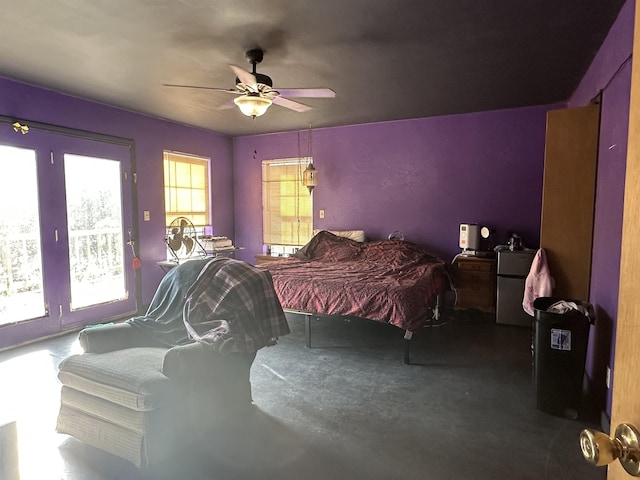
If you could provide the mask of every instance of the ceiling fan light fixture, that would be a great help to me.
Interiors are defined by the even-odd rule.
[[[245,115],[254,118],[264,114],[272,103],[271,99],[256,95],[247,94],[239,96],[234,99],[234,103],[238,106],[241,112]]]

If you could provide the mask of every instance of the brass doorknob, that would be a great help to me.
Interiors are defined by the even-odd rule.
[[[640,435],[635,427],[629,424],[621,424],[616,428],[614,437],[610,438],[607,434],[599,431],[588,429],[583,430],[580,435],[580,445],[583,455],[588,462],[595,466],[604,466],[618,459],[625,470],[631,475],[636,476],[640,476],[640,447],[639,443]]]

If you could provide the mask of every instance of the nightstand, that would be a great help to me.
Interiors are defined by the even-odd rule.
[[[483,258],[472,256],[457,255],[453,263],[456,268],[456,288],[457,296],[455,309],[477,309],[487,313],[495,314],[496,300],[496,260],[492,258]]]

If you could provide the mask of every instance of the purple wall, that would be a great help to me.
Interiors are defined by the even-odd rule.
[[[318,186],[314,191],[314,227],[330,229],[364,229],[369,239],[385,238],[393,230],[401,230],[407,239],[430,247],[445,258],[451,258],[457,251],[458,224],[462,222],[476,222],[496,227],[496,243],[504,243],[508,230],[522,234],[526,246],[538,247],[546,112],[557,105],[528,108],[316,130],[313,134],[314,164],[320,173]],[[603,387],[606,366],[613,364],[616,319],[630,84],[630,60],[633,35],[634,1],[628,0],[581,83],[567,103],[569,107],[586,106],[599,92],[603,92],[590,299],[599,314],[597,324],[591,333],[587,369],[596,403],[610,413],[612,393]],[[290,133],[234,138],[236,225],[236,244],[247,247],[240,257],[250,262],[262,248],[260,164],[262,159],[298,157],[297,133]],[[319,220],[318,209],[325,209],[326,217]],[[303,141],[303,156],[307,141]]]
[[[546,114],[550,106],[526,108],[314,130],[312,134],[314,165],[319,171],[319,184],[314,191],[314,227],[329,229],[363,229],[370,240],[382,239],[395,230],[401,230],[407,240],[429,247],[448,261],[458,252],[459,223],[476,222],[496,228],[496,243],[506,243],[508,230],[520,233],[528,247],[538,247]],[[297,132],[234,138],[236,226],[236,244],[247,247],[240,257],[250,262],[262,247],[261,188],[261,160],[298,156]],[[306,154],[306,130],[301,134],[303,155]],[[320,219],[317,212],[325,209],[325,219]]]
[[[142,261],[142,304],[148,304],[163,274],[156,262],[166,258],[166,247],[163,242],[164,234],[164,211],[162,153],[165,149],[212,157],[213,222],[215,232],[234,232],[232,142],[231,138],[205,130],[185,126],[139,114],[130,112],[4,79],[0,79],[0,114],[21,120],[46,123],[132,139],[135,141],[137,162],[140,233],[139,253]],[[142,210],[150,210],[151,221],[142,221]]]
[[[408,240],[427,246],[447,260],[458,252],[458,225],[463,222],[476,222],[496,228],[495,243],[504,243],[510,230],[521,234],[527,247],[538,247],[546,113],[552,106],[537,107],[313,130],[313,160],[320,173],[319,185],[314,191],[314,224],[317,229],[364,229],[369,239],[380,239],[399,229]],[[151,222],[140,221],[140,256],[142,260],[142,302],[148,304],[163,273],[155,262],[165,258],[162,179],[162,150],[167,149],[212,157],[213,231],[234,238],[235,244],[247,248],[237,256],[251,262],[262,246],[260,161],[266,159],[298,156],[297,132],[232,138],[87,101],[0,78],[0,115],[135,139],[137,153],[139,212],[150,210]],[[623,65],[631,53],[633,29],[633,0],[626,4],[585,77],[569,102],[569,106],[585,105],[602,89],[603,97],[591,293],[590,300],[598,310],[598,325],[592,332],[587,370],[597,395],[610,413],[610,392],[602,391],[604,368],[612,363],[617,302],[630,72],[630,64]],[[319,219],[318,210],[324,209],[327,217]],[[300,127],[306,141],[306,125]]]
[[[591,332],[586,370],[590,381],[590,389],[597,407],[604,410],[608,417],[611,412],[611,389],[607,390],[605,384],[606,366],[613,366],[615,345],[615,333],[617,314],[624,191],[627,144],[631,65],[629,60],[632,50],[634,19],[634,2],[629,0],[625,5],[579,87],[568,102],[570,107],[585,105],[602,90],[601,118],[594,227],[591,288],[589,299],[596,309],[597,321]]]

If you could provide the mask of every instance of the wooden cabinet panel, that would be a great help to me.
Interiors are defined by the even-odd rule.
[[[589,293],[596,173],[599,120],[599,104],[586,107],[549,111],[547,119],[540,245],[546,252],[551,275],[555,278],[556,286],[554,296],[588,301]]]
[[[469,309],[474,308],[489,313],[495,313],[496,286],[496,260],[492,259],[473,257],[457,256],[454,262],[456,269],[456,309]]]

